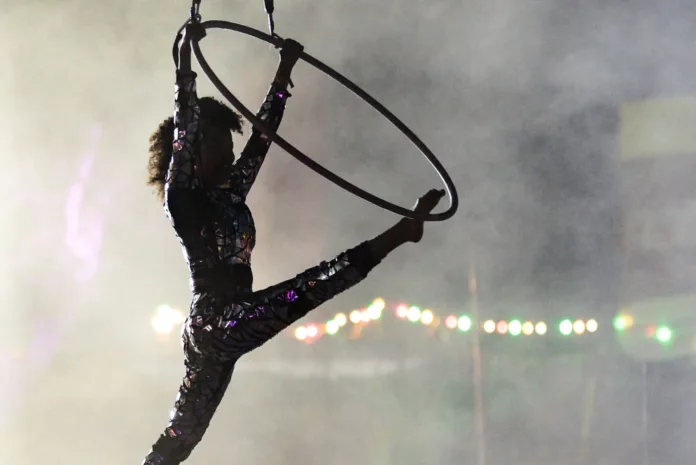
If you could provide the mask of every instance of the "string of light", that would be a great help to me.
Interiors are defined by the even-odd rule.
[[[430,309],[413,305],[399,304],[389,307],[383,298],[377,298],[369,306],[346,313],[339,312],[326,322],[309,322],[296,326],[289,332],[296,340],[311,343],[325,336],[333,336],[347,330],[355,336],[356,330],[359,334],[362,328],[379,321],[387,315],[407,323],[416,324],[430,328],[442,328],[453,332],[468,333],[474,328],[475,323],[472,317],[466,314],[451,314],[442,316]],[[568,336],[596,333],[599,329],[599,323],[594,319],[566,319],[553,323],[513,318],[515,319],[486,319],[480,323],[482,332],[487,335],[526,336],[543,336],[553,334]],[[184,313],[167,305],[158,307],[151,321],[153,329],[159,334],[170,334],[184,322]]]

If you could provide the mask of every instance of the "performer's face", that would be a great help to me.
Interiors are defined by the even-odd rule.
[[[203,178],[207,184],[214,185],[218,185],[226,181],[232,166],[235,160],[231,130],[213,125],[204,123],[202,129],[201,167]]]

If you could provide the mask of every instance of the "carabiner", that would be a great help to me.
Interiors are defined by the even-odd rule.
[[[200,22],[202,18],[201,17],[200,12],[199,14],[201,0],[193,0],[192,5],[190,9],[190,21],[193,22]]]

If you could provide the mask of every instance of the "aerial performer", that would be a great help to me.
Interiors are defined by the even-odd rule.
[[[291,95],[288,91],[292,70],[303,53],[303,46],[291,39],[279,40],[279,63],[268,92],[256,116],[264,125],[255,125],[237,160],[234,153],[232,132],[242,133],[241,117],[225,104],[211,97],[198,97],[196,89],[197,74],[192,70],[192,44],[205,36],[205,29],[193,7],[191,17],[180,33],[176,48],[175,114],[162,122],[150,139],[149,162],[149,182],[155,189],[181,246],[189,268],[192,300],[182,331],[185,372],[168,424],[142,463],[146,465],[176,465],[186,460],[202,438],[230,382],[236,363],[242,356],[259,347],[312,310],[362,281],[385,257],[401,245],[420,242],[424,232],[424,219],[446,194],[444,190],[430,190],[419,198],[412,210],[414,218],[405,217],[384,232],[286,281],[261,290],[253,290],[251,256],[256,240],[254,221],[246,201],[280,125],[286,104]]]

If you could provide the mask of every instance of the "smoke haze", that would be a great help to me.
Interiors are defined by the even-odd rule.
[[[315,311],[308,320],[322,322],[381,296],[389,302],[411,302],[442,315],[470,311],[468,274],[475,270],[481,319],[522,318],[553,321],[564,317],[596,318],[604,328],[625,299],[621,275],[622,198],[634,188],[623,173],[619,143],[621,105],[629,101],[682,96],[693,92],[696,7],[688,1],[609,0],[584,2],[541,0],[278,2],[275,15],[277,33],[300,41],[309,52],[357,83],[405,122],[437,154],[459,189],[461,207],[453,220],[426,225],[424,242],[393,253],[364,283]],[[172,41],[190,6],[184,1],[125,0],[117,2],[4,0],[0,15],[0,138],[2,146],[0,249],[3,257],[0,273],[0,385],[0,462],[7,465],[139,463],[164,426],[183,372],[177,335],[163,342],[153,334],[149,321],[158,304],[188,307],[187,271],[161,206],[145,184],[149,134],[173,111]],[[306,346],[283,335],[242,361],[228,395],[208,434],[189,462],[444,464],[474,461],[476,446],[469,339],[432,342],[421,329],[394,323],[390,337]],[[485,351],[488,464],[558,463],[601,464],[644,459],[640,424],[644,373],[634,367],[594,368],[593,344],[561,356],[552,345],[524,352],[510,341]],[[441,180],[400,133],[350,92],[301,63],[280,133],[312,158],[368,191],[406,207]],[[257,289],[274,284],[381,232],[398,218],[338,189],[274,146],[249,199],[259,233],[253,262]],[[272,80],[278,53],[267,45],[227,31],[212,31],[201,45],[209,62],[233,93],[255,112]],[[203,20],[222,19],[267,29],[261,2],[202,0]],[[596,427],[624,438],[625,448],[612,446],[602,433],[581,434],[586,416],[588,389],[594,389],[598,411],[617,420]],[[686,451],[687,410],[670,423],[655,413],[654,428]],[[198,95],[219,95],[201,71]],[[687,463],[691,456],[674,452],[659,464]],[[594,456],[581,456],[580,436],[593,444]],[[692,230],[696,216],[683,216],[683,228]],[[353,366],[377,358],[377,367]]]

